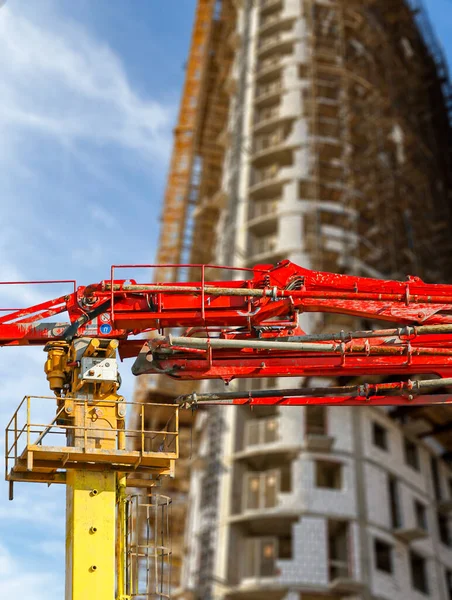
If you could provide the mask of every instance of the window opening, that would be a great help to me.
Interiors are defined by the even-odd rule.
[[[388,485],[389,497],[390,511],[391,527],[394,529],[400,528],[402,524],[401,513],[400,509],[399,494],[398,483],[395,477],[391,476],[388,476]]]
[[[306,435],[327,435],[326,408],[323,406],[307,406],[305,410],[306,428]]]
[[[336,521],[330,520],[328,523],[328,545],[329,567],[329,573],[330,581],[340,578],[348,578],[350,574],[348,559],[349,554],[348,541],[348,534],[349,530],[348,523],[343,521]]]
[[[404,437],[404,442],[405,460],[406,464],[418,471],[420,470],[419,455],[419,450],[416,444],[410,440]]]
[[[449,547],[451,546],[451,539],[449,527],[449,519],[446,515],[438,514],[438,528],[441,542],[445,545]]]
[[[315,465],[316,469],[316,487],[331,489],[342,489],[342,464],[336,462],[316,461]]]
[[[292,547],[292,539],[289,535],[288,537],[283,537],[279,538],[279,542],[278,543],[279,547],[278,558],[285,560],[289,560],[293,558]]]
[[[245,546],[246,552],[245,551],[244,577],[273,577],[276,573],[277,538],[249,538],[246,542]]]
[[[452,570],[446,570],[445,572],[446,584],[446,588],[448,596],[448,600],[452,600]]]
[[[245,438],[247,447],[262,444],[272,443],[278,441],[278,420],[275,416],[270,418],[260,419],[251,419],[246,424],[246,433]]]
[[[392,550],[392,546],[384,541],[375,538],[374,548],[375,556],[375,567],[380,571],[391,574],[393,573]]]
[[[412,587],[417,590],[425,594],[428,594],[428,581],[427,574],[426,561],[424,557],[413,551],[410,551],[410,564]]]
[[[431,457],[431,467],[433,487],[436,500],[441,502],[442,498],[441,487],[438,461],[436,457]]]
[[[426,531],[428,529],[426,508],[424,504],[417,500],[414,501],[415,513],[415,518],[417,527]]]
[[[381,423],[373,422],[373,444],[377,447],[383,450],[388,450],[388,434],[387,429],[380,424]]]
[[[278,502],[278,494],[280,490],[280,481],[281,479],[279,470],[272,470],[260,473],[247,473],[245,476],[245,492],[244,496],[245,502],[245,510],[255,510],[276,507]]]

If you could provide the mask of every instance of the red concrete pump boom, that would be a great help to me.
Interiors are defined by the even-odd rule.
[[[138,357],[132,370],[136,375],[157,373],[181,380],[221,379],[227,383],[236,378],[273,377],[346,377],[351,384],[344,386],[191,395],[180,399],[187,404],[349,404],[396,405],[452,403],[452,396],[444,389],[452,385],[452,285],[426,284],[416,277],[410,277],[404,282],[366,278],[307,270],[288,261],[282,261],[276,266],[260,265],[252,269],[231,269],[231,274],[242,272],[249,275],[248,279],[206,281],[206,274],[220,267],[198,265],[201,274],[200,281],[184,283],[138,283],[134,280],[115,280],[116,267],[112,267],[110,279],[85,287],[75,287],[72,293],[25,309],[12,311],[0,317],[0,345],[44,345],[50,341],[69,340],[79,337],[113,338],[118,340],[121,357]],[[388,328],[308,335],[299,328],[299,314],[308,312],[341,314],[361,320],[388,322]],[[363,383],[364,376],[378,376],[378,381],[400,377],[400,381],[388,383]],[[69,323],[50,323],[46,320],[64,312],[69,314]],[[165,335],[165,330],[178,328],[178,336]],[[150,339],[135,339],[138,334],[151,334]]]

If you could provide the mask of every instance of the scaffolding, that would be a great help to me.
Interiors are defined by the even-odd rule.
[[[240,39],[236,31],[237,12],[233,2],[222,2],[217,3],[216,17],[212,23],[213,33],[209,60],[206,66],[206,76],[205,101],[203,105],[198,146],[199,168],[199,182],[196,207],[193,213],[192,234],[189,246],[189,262],[195,264],[209,264],[212,260],[216,244],[217,225],[220,213],[225,208],[225,196],[221,188],[226,150],[230,142],[228,131],[228,120],[231,96],[235,86],[230,83],[235,54],[240,45]],[[197,275],[193,273],[186,274],[191,278]],[[202,243],[194,242],[202,239]]]
[[[302,98],[303,112],[309,127],[308,145],[310,174],[299,181],[299,197],[314,207],[305,218],[305,247],[316,268],[401,279],[408,273],[416,272],[432,282],[447,273],[447,250],[450,246],[447,224],[450,220],[448,182],[450,178],[450,143],[447,123],[450,116],[452,97],[446,61],[429,23],[421,0],[396,0],[388,4],[377,0],[324,2],[317,0],[303,0],[303,17],[306,23],[306,62],[299,63],[299,76],[310,83]],[[198,133],[196,149],[196,187],[192,188],[190,218],[185,223],[184,244],[191,263],[210,263],[215,255],[219,220],[226,213],[228,220],[235,219],[237,192],[234,188],[234,165],[229,164],[230,179],[227,194],[224,185],[226,151],[230,152],[230,164],[237,152],[242,153],[239,96],[247,85],[241,75],[249,43],[246,22],[239,32],[237,4],[246,21],[248,3],[218,2],[212,20],[212,43],[204,69],[205,83],[203,100],[198,105]],[[276,26],[285,4],[280,1],[251,3],[257,8],[263,32],[257,41],[259,49],[266,40],[268,29]],[[280,65],[280,56],[267,51],[265,58],[259,59],[255,67],[255,79]],[[427,259],[431,242],[444,248],[443,257],[433,263]],[[281,132],[279,143],[283,147],[291,127]],[[233,123],[230,118],[230,110],[235,103],[237,113]],[[252,146],[257,149],[261,140],[256,132]],[[276,178],[278,165],[273,170],[264,178]],[[262,90],[262,85],[256,85],[256,105]],[[433,185],[434,180],[443,182],[441,190]],[[230,225],[226,219],[223,230],[225,236]],[[388,243],[377,243],[383,233]],[[251,176],[257,180],[260,174],[255,171]],[[417,216],[426,212],[426,219]],[[435,212],[435,221],[428,219]]]
[[[215,14],[216,0],[199,0],[197,8],[190,52],[186,70],[186,76],[178,120],[174,133],[174,143],[163,206],[159,241],[156,262],[161,265],[156,274],[157,281],[175,281],[179,276],[178,269],[163,265],[180,264],[182,261],[191,205],[196,202],[197,193],[196,170],[197,144],[201,114],[200,107],[204,102],[205,86],[208,78],[206,66],[209,62],[212,30]]]
[[[415,272],[429,281],[435,281],[451,275],[446,256],[450,243],[449,227],[450,219],[450,142],[448,132],[448,77],[444,60],[418,1],[415,13],[404,0],[399,0],[386,4],[374,0],[327,3],[305,0],[304,4],[309,33],[310,61],[306,68],[310,78],[310,88],[305,99],[306,116],[309,122],[312,165],[310,177],[300,183],[302,197],[317,205],[306,220],[306,245],[316,268],[396,278]],[[432,243],[446,250],[433,264],[429,259]],[[415,19],[422,22],[423,38],[415,24]],[[336,247],[331,243],[334,235],[338,236]]]

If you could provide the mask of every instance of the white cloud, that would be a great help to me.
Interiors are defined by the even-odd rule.
[[[61,531],[61,525],[64,524],[64,501],[59,492],[53,487],[50,492],[43,486],[41,493],[39,490],[39,486],[27,483],[15,484],[15,499],[7,504],[0,505],[0,522],[4,523],[9,520],[15,520],[20,521],[21,525],[32,524],[37,525],[41,530],[45,530],[47,534],[51,531],[56,532]]]
[[[128,78],[125,64],[106,44],[83,26],[56,12],[58,2],[51,0],[36,1],[10,0],[0,11],[0,174],[2,221],[0,225],[0,281],[59,277],[64,278],[78,277],[82,285],[108,277],[110,262],[150,262],[143,254],[143,227],[147,252],[151,253],[148,231],[154,210],[147,219],[133,215],[151,202],[150,191],[155,181],[162,178],[163,166],[169,153],[174,109],[137,90]],[[64,537],[64,487],[33,484],[16,484],[14,502],[7,500],[7,486],[0,485],[0,597],[33,600],[54,600],[62,598],[63,565],[56,562]],[[41,348],[0,348],[0,431],[4,428],[24,394],[50,395],[43,369],[45,356]],[[0,287],[0,306],[28,306],[67,292],[67,287]],[[140,257],[122,258],[122,251],[132,248]],[[125,374],[126,387],[131,395],[131,377]],[[133,187],[137,174],[142,177],[141,186]],[[4,448],[4,435],[0,433],[0,453]]]
[[[21,133],[30,132],[54,139],[69,149],[78,143],[88,142],[98,147],[113,144],[133,151],[146,160],[165,157],[170,143],[169,128],[174,110],[151,99],[145,99],[132,89],[121,62],[108,46],[94,39],[81,26],[55,17],[47,21],[45,28],[39,26],[14,7],[6,5],[0,13],[0,55],[3,59],[0,74],[1,105],[0,124],[3,140],[0,144],[0,156],[5,160]]]
[[[40,0],[38,12],[36,4],[21,0],[11,0],[0,11],[0,179],[2,190],[0,201],[3,218],[0,224],[0,280],[57,277],[80,277],[81,282],[91,283],[92,275],[113,262],[121,262],[124,250],[137,254],[143,247],[138,236],[144,229],[146,220],[134,219],[133,215],[154,203],[146,227],[156,229],[156,210],[164,168],[170,150],[175,107],[156,100],[149,91],[138,91],[130,81],[123,61],[106,43],[97,38],[84,27],[57,13],[58,2]],[[34,297],[41,299],[40,289],[28,290],[24,302],[13,305],[32,304]],[[3,297],[16,295],[14,287],[7,290],[0,288],[0,307]],[[53,293],[43,290],[47,299]]]
[[[92,205],[90,208],[90,218],[102,225],[110,229],[112,229],[117,225],[117,221],[111,212],[103,208],[99,205]]]

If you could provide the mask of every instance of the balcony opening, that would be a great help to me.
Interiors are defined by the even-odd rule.
[[[326,407],[322,406],[306,406],[305,411],[305,424],[305,431],[306,435],[312,435],[323,436],[327,435],[327,411]]]
[[[250,447],[263,444],[273,443],[279,441],[278,422],[278,417],[269,417],[267,418],[249,420],[246,424],[245,433],[245,446]]]
[[[293,558],[292,545],[292,534],[276,537],[256,537],[245,539],[243,562],[243,574],[242,578],[265,578],[274,577],[279,574],[277,567],[277,560],[289,560]]]
[[[428,535],[428,524],[427,509],[425,504],[416,499],[413,499],[413,515],[414,517],[413,522],[408,525],[399,524],[398,526],[394,526],[394,534],[400,539],[407,543],[426,538]]]
[[[255,96],[256,100],[270,96],[273,94],[281,93],[282,89],[282,78],[278,75],[267,82],[265,82],[257,86]]]
[[[257,75],[258,79],[265,82],[273,79],[275,71],[279,72],[281,67],[281,61],[284,56],[281,52],[265,58],[258,61],[257,66]]]
[[[245,511],[250,510],[263,510],[278,507],[278,497],[280,492],[291,492],[291,475],[290,464],[279,469],[274,469],[261,472],[244,473],[244,488],[243,499],[244,503],[243,507]]]
[[[254,577],[252,578],[273,577],[276,575],[276,563],[277,541],[275,538],[253,538],[246,541],[245,568],[244,577]]]
[[[258,125],[262,123],[279,117],[280,105],[279,101],[274,104],[257,111],[256,114],[255,125]]]
[[[277,218],[279,209],[280,201],[277,197],[276,199],[262,199],[251,201],[248,206],[248,228],[251,236],[253,236],[253,244],[259,248],[260,241],[265,237],[276,237],[278,226]],[[266,387],[264,384],[261,388]]]
[[[280,483],[279,478],[277,472],[272,472],[267,474],[262,478],[263,482],[263,486],[262,503],[265,508],[271,508],[277,506],[278,494],[280,487]]]
[[[409,466],[413,468],[414,470],[419,471],[420,469],[419,450],[416,444],[407,438],[404,438],[404,443],[405,463]]]
[[[293,139],[291,139],[292,127],[287,123],[283,125],[268,124],[263,133],[257,134],[254,138],[252,148],[252,155],[253,165],[257,168],[264,168],[270,166],[276,161],[282,164],[286,164],[293,161]]]
[[[393,574],[392,546],[391,545],[379,539],[375,539],[374,542],[375,568],[378,570],[388,574]]]
[[[277,498],[280,488],[280,481],[279,472],[275,470],[262,473],[247,473],[244,480],[245,484],[244,489],[244,506],[245,510],[254,510],[277,507]]]
[[[383,450],[388,451],[388,433],[386,428],[377,422],[373,422],[373,444],[377,447]]]
[[[437,517],[439,535],[441,542],[446,546],[451,548],[452,544],[449,526],[449,519],[445,514],[439,513]]]
[[[334,438],[327,435],[327,408],[323,406],[307,406],[305,409],[305,438],[304,443],[305,449],[311,452],[329,452],[334,444]]]
[[[338,579],[345,579],[350,576],[349,561],[349,526],[348,522],[342,521],[328,520],[328,550],[329,578],[331,582]]]
[[[415,499],[414,504],[415,518],[416,524],[418,528],[426,531],[428,530],[426,506],[421,502]]]
[[[293,28],[290,22],[280,31],[275,33],[269,32],[265,32],[259,36],[258,47],[259,54],[268,56],[271,52],[276,52],[280,53],[282,48],[287,52],[291,50],[295,41],[293,35],[291,35]]]
[[[273,224],[273,231],[268,235],[256,236],[258,235],[250,235],[249,242],[249,251],[251,256],[263,254],[271,254],[277,252],[278,242],[277,230],[274,228],[277,224],[276,219]]]
[[[427,568],[426,559],[422,556],[414,551],[410,551],[410,566],[412,587],[416,590],[422,593],[427,594],[429,589],[428,585]]]
[[[393,529],[397,529],[401,527],[402,523],[400,505],[398,483],[396,478],[390,475],[389,474],[388,478],[389,505],[390,517],[390,524]]]
[[[337,462],[321,461],[315,461],[315,477],[316,487],[321,488],[328,489],[341,490],[343,485],[342,464]]]
[[[261,14],[259,25],[260,30],[268,35],[269,32],[277,29],[285,31],[290,31],[291,27],[289,22],[287,25],[287,17],[285,20],[283,12],[281,10],[268,14]]]
[[[294,159],[292,150],[287,152],[280,153],[272,164],[269,164],[258,168],[257,166],[253,168],[251,179],[250,186],[261,185],[265,183],[276,185],[277,183],[281,184],[284,177],[284,169],[287,167],[292,167]],[[268,197],[278,197],[272,189]]]
[[[282,0],[261,0],[260,6],[261,14],[265,11],[276,10],[280,10],[282,6]]]

